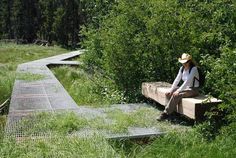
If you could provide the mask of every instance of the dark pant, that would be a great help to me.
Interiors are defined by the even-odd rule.
[[[189,90],[187,90],[180,92],[178,96],[174,96],[172,95],[168,97],[170,98],[168,103],[165,108],[164,112],[168,114],[170,114],[174,112],[175,110],[176,112],[177,105],[181,100],[183,98],[194,97],[199,95],[199,91],[198,88],[193,88]],[[173,90],[175,91],[178,89]]]

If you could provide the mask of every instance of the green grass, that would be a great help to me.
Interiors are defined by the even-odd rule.
[[[47,57],[52,56],[63,53],[68,52],[67,50],[61,48],[56,46],[54,47],[43,47],[35,45],[19,45],[12,43],[1,43],[0,41],[0,104],[2,104],[6,99],[10,98],[14,82],[17,75],[18,75],[19,78],[29,80],[37,80],[41,78],[42,78],[42,76],[36,75],[26,74],[26,76],[22,75],[16,74],[16,69],[18,64],[24,63],[30,61]],[[4,121],[4,119],[0,119],[0,121]]]
[[[12,64],[16,67],[18,64],[30,61],[47,57],[52,56],[59,54],[68,52],[68,51],[57,46],[49,47],[45,47],[34,45],[19,45],[12,43],[0,43],[0,56],[1,54],[0,63],[3,64]]]
[[[13,86],[13,85],[15,78],[15,70],[13,70],[12,71],[11,66],[3,66],[1,67],[0,68],[0,104],[1,104],[7,99],[10,97]]]
[[[169,131],[170,133],[160,138],[153,139],[153,141],[144,144],[134,141],[127,140],[125,141],[118,141],[110,143],[118,154],[122,157],[142,157],[147,158],[154,157],[158,158],[165,157],[185,157],[183,158],[214,157],[220,158],[229,157],[236,157],[235,146],[236,140],[233,135],[227,136],[222,134],[214,140],[212,141],[205,140],[200,131],[182,126],[178,123],[174,124],[170,122],[156,122],[155,118],[158,114],[158,112],[141,109],[135,112],[128,114],[129,113],[124,113],[120,110],[116,109],[114,110],[106,111],[107,117],[109,119],[115,120],[116,123],[111,125],[107,125],[102,118],[96,118],[94,122],[93,121],[87,122],[91,128],[102,129],[108,129],[112,132],[120,133],[121,132],[127,132],[128,127],[136,126],[143,127],[157,127],[165,131]],[[98,83],[102,83],[100,80],[93,76],[89,76],[82,70],[78,68],[61,67],[53,69],[53,71],[79,105],[88,105],[92,104],[93,107],[101,107],[110,103],[115,103],[113,98],[110,102],[106,100],[106,96],[102,92],[104,85],[97,86]],[[107,94],[108,92],[110,97],[112,93],[110,93],[108,89]],[[101,105],[95,105],[97,101]],[[121,98],[116,101],[122,101],[122,96]]]
[[[179,157],[186,158],[200,158],[198,157],[210,158],[214,157],[215,158],[233,158],[236,156],[235,143],[236,143],[235,134],[229,136],[221,135],[214,140],[210,142],[205,140],[200,134],[194,131],[190,132],[180,133],[172,133],[165,136],[161,138],[156,140],[142,151],[135,156],[139,157],[143,157],[147,158],[151,157],[155,158],[164,158],[168,157],[179,158]]]
[[[97,136],[85,138],[70,137],[66,137],[63,135],[59,135],[43,140],[35,140],[31,139],[19,141],[12,139],[4,139],[0,144],[0,153],[1,153],[0,157],[9,158],[23,158],[27,157],[32,158],[43,157],[47,158],[52,157],[63,157],[74,158],[78,157],[89,158],[95,158],[99,157],[104,158],[117,157],[117,154],[110,145],[104,138]]]
[[[54,116],[44,113],[40,113],[38,116],[39,121],[42,121],[41,126],[36,126],[40,130],[46,127],[42,125],[48,120],[48,125],[51,124],[51,129],[53,129],[62,132],[53,133],[50,138],[42,139],[22,138],[17,141],[12,138],[7,138],[3,139],[0,134],[0,149],[1,157],[79,157],[124,157],[135,158],[139,157],[146,158],[163,158],[167,157],[180,158],[200,158],[198,157],[209,158],[213,157],[220,158],[234,158],[236,155],[235,145],[236,141],[236,124],[234,123],[229,127],[223,128],[220,135],[214,140],[208,141],[202,137],[202,135],[196,130],[192,130],[185,132],[171,132],[161,137],[148,140],[108,140],[98,135],[92,135],[85,138],[81,138],[73,136],[68,136],[68,133],[79,128],[83,128],[86,123],[80,120],[76,120],[76,116],[72,113],[63,113]],[[143,112],[143,109],[134,114],[138,115],[138,113]],[[30,118],[34,123],[34,119]]]
[[[0,136],[1,134],[1,133],[3,130],[5,126],[6,120],[6,115],[0,115]]]
[[[171,131],[172,130],[178,131],[186,129],[184,126],[178,129],[171,127],[169,123],[165,122],[156,122],[155,117],[160,113],[152,108],[142,107],[138,109],[131,112],[124,112],[119,109],[107,109],[104,114],[106,115],[105,117],[99,116],[89,118],[82,115],[76,115],[75,113],[71,112],[49,113],[44,112],[35,114],[18,122],[17,126],[12,133],[13,134],[18,132],[22,133],[27,136],[40,134],[45,133],[58,134],[71,134],[81,130],[86,129],[94,131],[100,130],[115,134],[122,133],[127,133],[129,127],[144,127],[150,128],[155,127],[159,129],[167,130]]]
[[[95,75],[88,74],[78,67],[79,68],[74,68],[66,66],[60,66],[62,67],[58,67],[51,69],[55,75],[59,80],[78,105],[85,105],[95,107],[101,107],[108,106],[115,103],[121,103],[125,101],[125,98],[123,97],[123,93],[119,91],[112,80],[103,77],[99,74],[93,74]]]
[[[4,102],[6,99],[10,97],[13,85],[16,75],[15,70],[16,72],[17,65],[23,63],[30,61],[47,57],[52,56],[63,53],[68,52],[67,50],[61,48],[56,46],[54,47],[43,47],[35,45],[19,45],[12,43],[0,43],[0,57],[1,55],[0,62],[0,103]],[[35,78],[33,77],[28,75],[28,78]],[[36,79],[39,77],[37,75]]]
[[[101,117],[96,117],[92,119],[87,119],[81,116],[76,115],[73,113],[60,113],[53,115],[46,113],[40,113],[28,119],[24,119],[19,125],[19,131],[25,132],[26,135],[32,135],[36,133],[51,132],[54,136],[49,139],[39,139],[35,140],[30,138],[23,138],[20,141],[13,138],[4,138],[3,134],[6,116],[0,116],[0,157],[8,158],[29,157],[110,157],[128,157],[133,158],[140,157],[144,158],[157,157],[157,158],[168,157],[199,158],[199,157],[234,158],[236,154],[235,146],[236,142],[236,127],[235,123],[228,127],[222,129],[220,135],[214,140],[209,141],[204,139],[199,130],[189,130],[183,126],[175,125],[169,122],[156,122],[155,118],[159,111],[142,108],[138,110],[130,113],[124,113],[120,110],[116,109],[105,111],[108,119],[114,120],[114,124],[109,124]],[[91,76],[87,74],[82,70],[78,68],[62,67],[52,69],[69,92],[79,105],[91,105],[94,107],[103,107],[111,104],[125,101],[123,94],[116,89],[113,82],[98,75]],[[6,44],[0,43],[0,102],[4,102],[10,96],[14,80],[17,75],[15,71],[18,64],[66,52],[66,50],[56,47],[43,47],[31,45],[26,45]],[[88,128],[102,130],[107,130],[118,133],[127,132],[128,126],[151,127],[158,127],[164,130],[173,131],[160,138],[154,138],[150,141],[133,141],[129,140],[113,141],[109,141],[100,136],[94,136],[85,138],[71,137],[67,136],[73,133],[84,128]],[[24,80],[37,80],[44,76],[28,74]],[[80,61],[82,59],[75,59]]]
[[[45,76],[40,74],[26,73],[17,73],[16,75],[16,79],[21,80],[30,81],[34,81],[41,80],[45,78]]]
[[[79,106],[84,105],[89,106],[94,108],[99,107],[108,107],[113,104],[124,102],[125,100],[121,92],[119,92],[116,88],[111,86],[113,83],[105,78],[96,74],[94,75],[89,74],[84,71],[79,66],[78,68],[65,66],[59,67],[51,69],[62,84]],[[155,127],[159,129],[163,129],[165,131],[177,130],[182,131],[188,129],[188,127],[177,124],[175,125],[169,122],[158,122],[154,119],[159,115],[160,111],[155,109],[142,108],[134,112],[129,113],[125,113],[118,109],[106,111],[107,115],[107,119],[115,120],[115,124],[110,125],[105,123],[104,118],[97,118],[93,120],[88,121],[87,123],[90,128],[101,129],[101,130],[105,129],[115,133],[127,132],[129,127]]]
[[[127,113],[125,113],[118,109],[109,109],[105,111],[107,115],[106,119],[113,120],[112,124],[108,123],[105,119],[99,116],[94,118],[89,119],[76,114],[72,112],[66,112],[51,114],[53,113],[45,113],[45,112],[36,114],[19,122],[18,126],[13,133],[10,133],[10,136],[14,136],[14,132],[24,133],[23,142],[17,142],[13,139],[6,139],[3,143],[4,148],[2,150],[3,155],[9,152],[10,148],[14,148],[14,151],[11,157],[15,157],[17,154],[23,157],[23,156],[34,155],[47,157],[56,156],[53,154],[59,154],[59,156],[64,156],[66,150],[69,152],[68,155],[73,156],[77,154],[79,157],[84,156],[87,154],[92,157],[100,156],[107,157],[136,157],[136,154],[140,154],[143,152],[143,148],[149,146],[146,144],[139,144],[134,141],[109,141],[98,135],[93,135],[89,138],[75,138],[77,137],[70,138],[69,135],[73,136],[78,131],[82,129],[101,130],[109,131],[112,133],[126,133],[129,127],[153,127],[161,124],[153,119],[157,114],[158,112],[148,108],[140,108],[140,109]],[[26,136],[31,136],[33,137],[45,133],[52,137],[52,139],[40,140],[33,141]],[[51,146],[53,140],[61,143],[57,143]],[[99,146],[93,149],[94,143]],[[167,124],[166,123],[162,123],[163,127]],[[58,153],[54,152],[59,149]],[[74,144],[76,140],[78,144]],[[70,147],[67,145],[71,143]]]
[[[160,113],[159,111],[153,108],[150,108],[142,107],[132,112],[126,113],[128,112],[123,112],[122,110],[118,109],[109,110],[105,113],[107,113],[107,118],[116,121],[114,122],[116,123],[109,127],[112,132],[117,133],[125,133],[127,132],[129,127],[141,127],[145,128],[145,127],[149,128],[156,127],[156,128],[164,131],[169,130],[167,131],[176,130],[181,130],[179,127],[179,129],[173,128],[170,126],[171,124],[167,122],[159,122],[155,119]],[[182,125],[182,130],[185,129],[187,128],[183,126]]]
[[[27,136],[43,133],[64,134],[69,134],[73,132],[77,131],[87,126],[88,119],[87,121],[86,118],[80,117],[76,115],[72,112],[68,113],[57,113],[55,114],[43,112],[43,113],[36,114],[27,118],[24,119],[18,122],[18,125],[13,132],[13,133],[18,132],[20,132]]]

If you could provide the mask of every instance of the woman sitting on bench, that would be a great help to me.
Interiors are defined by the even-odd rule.
[[[182,98],[187,97],[194,97],[198,95],[199,95],[199,73],[197,68],[192,60],[192,59],[191,55],[184,53],[178,60],[179,62],[183,64],[184,65],[180,67],[178,74],[173,83],[169,92],[166,93],[166,95],[169,99],[169,101],[165,109],[157,119],[158,120],[162,120],[167,119],[169,115],[175,111],[178,103],[180,102]],[[178,85],[182,78],[183,82],[183,83],[179,88]]]

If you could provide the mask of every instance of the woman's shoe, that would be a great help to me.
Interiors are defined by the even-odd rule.
[[[158,118],[157,116],[157,120],[160,121],[167,119],[169,115],[167,113],[163,112],[162,112]]]

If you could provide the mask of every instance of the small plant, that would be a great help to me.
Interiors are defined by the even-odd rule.
[[[120,91],[118,89],[115,85],[113,81],[105,77],[98,73],[92,74],[86,73],[83,69],[63,66],[55,68],[52,69],[52,70],[57,78],[58,78],[65,88],[69,93],[78,105],[86,105],[95,107],[108,106],[112,104],[125,102],[124,94]]]
[[[16,127],[12,133],[23,133],[23,135],[30,136],[28,135],[47,134],[51,133],[56,134],[67,134],[78,130],[87,126],[87,122],[86,118],[80,117],[71,112],[69,113],[57,113],[55,114],[44,112],[36,114],[35,114],[23,119],[18,122]]]
[[[17,73],[16,78],[16,79],[21,80],[30,81],[34,81],[41,80],[45,78],[45,76],[40,74],[26,73]]]
[[[67,137],[64,135],[58,134],[50,138],[38,140],[30,139],[19,141],[18,142],[14,139],[5,139],[2,141],[0,141],[0,149],[1,157],[21,158],[28,157],[43,157],[47,158],[52,157],[81,157],[85,158],[85,157],[89,158],[106,157],[121,157],[114,150],[110,145],[107,140],[102,137],[95,135],[92,137],[86,137],[82,138],[76,137]]]
[[[123,112],[123,111],[119,109],[109,110],[105,113],[107,113],[107,118],[113,120],[114,120],[114,124],[111,124],[113,125],[109,127],[111,128],[110,130],[115,133],[124,133],[128,132],[128,128],[131,127],[153,127],[158,124],[157,123],[154,118],[157,116],[158,116],[158,112],[151,108],[142,108],[129,112]]]

